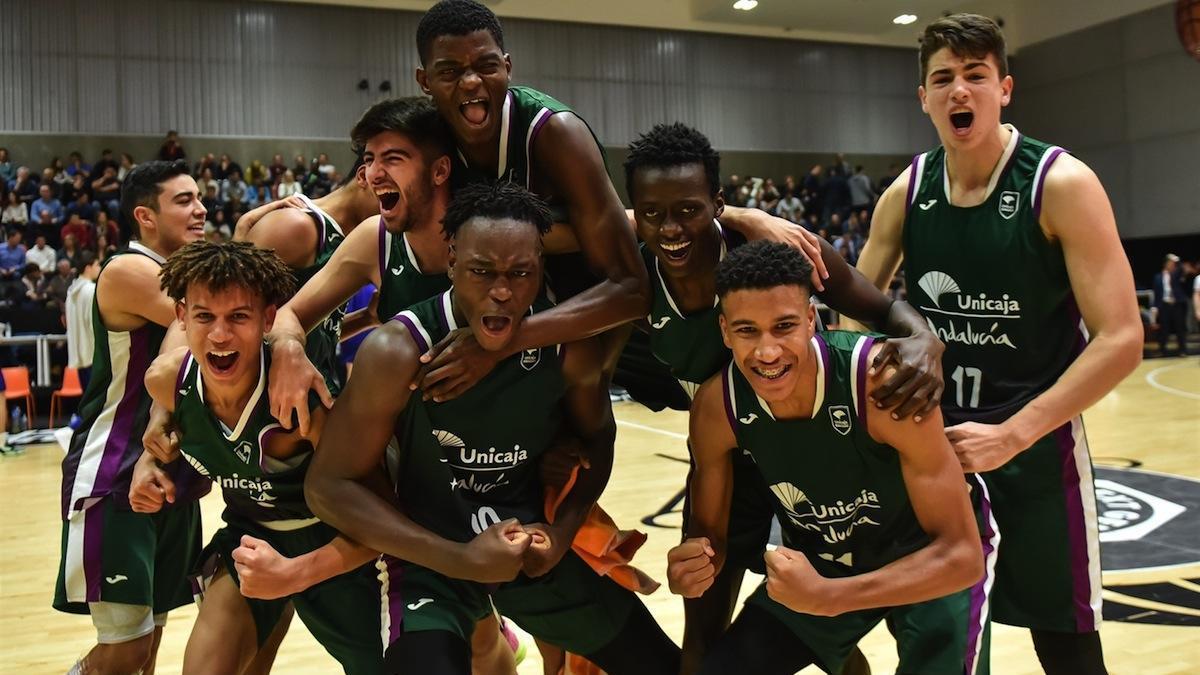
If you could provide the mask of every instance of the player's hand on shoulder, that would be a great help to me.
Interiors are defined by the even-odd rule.
[[[296,559],[284,557],[267,542],[247,535],[243,535],[239,547],[232,552],[235,568],[238,574],[241,593],[247,598],[272,599],[284,597],[303,590],[302,583],[303,574],[296,568]]]
[[[492,525],[467,543],[464,558],[465,567],[462,571],[461,578],[482,583],[499,583],[513,580],[522,570],[525,561],[524,554],[533,542],[532,538],[523,528],[517,519],[513,518]]]
[[[483,349],[469,329],[458,329],[450,333],[421,357],[422,366],[409,389],[422,389],[424,399],[440,402],[456,398],[472,387],[493,370],[504,355]]]
[[[688,598],[698,598],[713,584],[716,574],[716,570],[713,560],[715,552],[707,537],[688,539],[668,552],[668,584],[672,593]]]
[[[835,616],[841,612],[836,609],[833,602],[834,598],[829,588],[829,581],[819,574],[804,554],[781,546],[774,550],[766,552],[764,556],[767,573],[767,591],[770,598],[796,612],[818,616]]]
[[[555,567],[570,548],[572,539],[565,533],[556,530],[553,526],[542,523],[522,525],[523,530],[530,538],[530,543],[524,553],[522,571],[531,578],[542,576]]]
[[[292,430],[294,416],[297,420],[301,434],[307,437],[310,423],[308,395],[309,390],[317,392],[324,406],[331,407],[333,402],[324,378],[308,359],[302,342],[291,338],[276,340],[271,346],[271,363],[268,393],[271,413],[284,429]]]
[[[878,408],[891,411],[892,419],[904,419],[912,415],[915,421],[920,422],[931,412],[939,407],[944,386],[941,358],[944,348],[943,343],[931,333],[920,333],[910,337],[886,339],[877,351],[870,368],[871,381],[870,402]]]
[[[132,510],[139,513],[156,513],[167,503],[173,503],[175,499],[175,485],[166,473],[160,468],[152,455],[144,453],[134,466],[128,497]]]

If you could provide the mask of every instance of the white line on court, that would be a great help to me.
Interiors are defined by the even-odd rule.
[[[617,424],[625,426],[682,440],[687,440],[687,435],[669,431],[624,420],[616,419]]]
[[[1200,400],[1200,394],[1165,385],[1157,381],[1158,374],[1186,367],[1190,367],[1194,368],[1197,366],[1189,360],[1185,362],[1157,368],[1146,374],[1146,381],[1153,387],[1161,391],[1179,396],[1196,400]]]

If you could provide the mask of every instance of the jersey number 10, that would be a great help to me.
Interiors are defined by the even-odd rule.
[[[982,375],[981,369],[976,368],[959,366],[952,372],[951,379],[956,383],[956,403],[959,408],[969,407],[978,409]],[[970,390],[969,401],[966,400],[964,393],[964,379],[970,379]]]

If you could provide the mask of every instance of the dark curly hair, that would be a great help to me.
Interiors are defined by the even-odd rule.
[[[157,213],[159,207],[158,198],[162,191],[161,184],[180,175],[190,175],[190,168],[185,160],[166,161],[154,160],[139,164],[129,172],[121,185],[120,194],[120,213],[125,224],[140,236],[140,228],[133,215],[133,211],[140,206],[148,207]]]
[[[419,56],[423,66],[427,63],[433,41],[442,35],[463,36],[478,30],[487,30],[492,36],[501,51],[505,51],[502,27],[497,17],[489,8],[474,0],[441,0],[425,13],[418,25],[416,38]]]
[[[214,293],[232,287],[243,287],[260,295],[267,305],[281,305],[295,292],[296,284],[292,271],[272,250],[258,248],[247,242],[230,242],[218,243],[199,241],[184,246],[167,259],[160,272],[160,286],[174,300],[183,301],[190,285],[199,283]]]
[[[658,124],[632,142],[624,166],[627,192],[633,200],[633,177],[636,170],[643,167],[665,168],[697,163],[703,164],[711,195],[716,195],[720,189],[720,155],[712,147],[707,137],[689,126],[677,122],[672,124]]]
[[[476,183],[459,189],[448,206],[442,222],[446,239],[453,238],[463,225],[473,218],[508,219],[529,223],[537,228],[539,234],[544,235],[549,231],[553,223],[552,215],[545,202],[521,186],[507,181],[500,181],[493,184]]]
[[[763,290],[786,285],[795,285],[807,290],[810,295],[813,291],[811,277],[813,267],[810,261],[800,252],[787,244],[760,240],[737,247],[731,250],[716,268],[715,277],[718,297],[723,298],[730,292],[748,289]]]

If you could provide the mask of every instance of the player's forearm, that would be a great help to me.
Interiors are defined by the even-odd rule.
[[[866,609],[914,604],[945,596],[968,587],[979,581],[984,571],[982,549],[978,536],[969,536],[953,539],[938,537],[922,548],[877,570],[865,574],[827,580],[831,612],[830,616]]]
[[[888,335],[900,337],[921,336],[926,335],[932,339],[937,340],[936,336],[932,333],[926,320],[911,305],[903,301],[894,301],[891,305],[885,321],[879,328]]]
[[[413,522],[369,487],[356,480],[326,475],[310,470],[305,480],[305,498],[310,508],[320,519],[368,549],[388,554],[458,578],[458,564],[463,556],[463,545],[443,538]]]
[[[290,339],[302,344],[306,341],[307,332],[312,326],[306,327],[290,305],[286,304],[278,309],[273,325],[266,337],[269,343],[273,345],[284,339]],[[317,321],[312,321],[314,327]]]
[[[1028,448],[1037,440],[1081,413],[1113,389],[1138,366],[1142,357],[1142,330],[1140,325],[1131,325],[1120,329],[1099,333],[1091,340],[1080,355],[1052,386],[1003,423],[1015,436],[1022,450]]]
[[[324,581],[356,569],[379,556],[376,551],[347,539],[340,535],[322,547],[293,559],[293,563],[299,587],[296,592],[312,587]]]
[[[649,307],[649,298],[644,281],[632,276],[618,281],[605,280],[549,310],[536,313],[521,322],[511,352],[577,341],[593,336],[646,315]]]
[[[610,421],[610,426],[589,438],[583,439],[589,463],[589,468],[580,467],[575,484],[559,506],[555,514],[555,528],[573,538],[604,490],[611,475],[615,437],[615,423]]]

